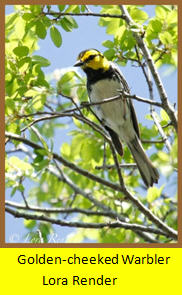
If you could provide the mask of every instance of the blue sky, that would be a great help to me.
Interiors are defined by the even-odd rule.
[[[56,69],[60,69],[73,66],[79,53],[83,50],[89,48],[95,48],[101,51],[107,50],[102,46],[102,42],[108,39],[112,40],[112,36],[106,35],[104,27],[97,26],[99,18],[91,17],[75,17],[79,27],[71,32],[66,32],[60,28],[60,31],[62,35],[63,43],[61,47],[57,48],[52,42],[48,32],[46,39],[38,41],[40,49],[35,53],[44,57],[51,61],[51,65],[45,69],[45,73],[48,74],[52,73]],[[140,68],[133,67],[129,62],[126,67],[121,69],[130,87],[132,94],[148,98],[148,89]],[[21,237],[27,232],[24,228],[23,221],[22,219],[15,219],[8,214],[6,215],[6,242],[22,242],[25,240]],[[170,100],[173,103],[177,101],[177,71],[173,72],[170,76],[166,76],[165,74],[167,67],[162,67],[159,71],[167,93]],[[144,118],[149,109],[149,105],[138,102],[134,102],[139,122],[145,125],[150,123]],[[57,141],[57,148],[60,148],[60,143],[69,140],[67,136],[68,130],[64,130],[55,140]],[[65,234],[72,231],[71,229],[57,227],[56,226],[56,231],[58,235],[57,239],[65,236]],[[152,17],[154,14],[154,6],[148,6],[144,10]],[[6,6],[6,14],[13,12],[13,6]],[[91,10],[97,12],[99,8],[90,6]],[[158,96],[157,93],[155,99],[158,100]]]

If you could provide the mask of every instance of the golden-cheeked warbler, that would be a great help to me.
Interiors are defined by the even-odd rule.
[[[135,111],[131,99],[123,97],[123,99],[93,106],[93,110],[97,117],[110,135],[117,152],[122,156],[123,154],[122,141],[125,142],[130,150],[137,165],[146,187],[153,186],[153,183],[158,183],[159,175],[157,170],[146,155],[141,143],[138,123]],[[87,79],[87,89],[90,102],[99,102],[107,98],[111,98],[119,95],[119,91],[130,93],[128,85],[124,77],[118,67],[113,63],[107,60],[107,59],[102,53],[95,49],[89,49],[81,52],[78,57],[77,62],[73,65],[81,68],[86,73]]]

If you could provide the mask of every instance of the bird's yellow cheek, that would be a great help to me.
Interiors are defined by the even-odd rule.
[[[95,70],[101,69],[106,70],[110,69],[109,68],[109,62],[104,58],[100,56],[96,56],[93,60],[91,60],[87,63],[87,67],[89,67]]]
[[[95,57],[95,58],[87,62],[87,66],[95,70],[96,70],[100,68],[101,68],[102,64],[99,57]]]

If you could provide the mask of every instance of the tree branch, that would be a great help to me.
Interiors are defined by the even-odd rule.
[[[114,190],[122,193],[147,217],[155,224],[161,229],[170,235],[173,239],[177,239],[177,232],[173,229],[168,226],[157,217],[134,196],[128,191],[126,187],[110,182],[91,173],[79,167],[60,156],[55,153],[52,153],[52,157],[59,162],[65,166],[78,173],[94,181],[109,187]],[[6,137],[10,138],[9,139],[18,141],[30,146],[35,149],[43,149],[43,147],[27,139],[16,134],[11,134],[13,133],[6,132]]]
[[[79,187],[66,175],[61,170],[61,174],[58,174],[52,166],[51,170],[49,166],[49,172],[53,173],[59,180],[64,182],[72,188],[75,192],[75,193],[80,195],[87,199],[97,207],[103,210],[107,213],[110,214],[111,217],[115,217],[115,219],[125,222],[127,222],[127,219],[120,213],[118,213],[110,208],[110,207],[104,204],[100,201],[99,201],[92,196],[91,193],[86,192]],[[141,237],[146,241],[152,243],[158,243],[159,241],[154,238],[150,235],[139,230],[133,230],[137,235]],[[60,170],[60,166],[58,170],[59,172]],[[58,165],[55,166],[58,168]]]
[[[56,20],[60,18],[62,16],[92,16],[96,17],[111,18],[120,18],[118,19],[124,18],[120,15],[112,14],[104,14],[88,12],[84,13],[85,12],[81,13],[72,13],[64,12],[66,13],[62,12],[43,12],[40,14],[47,16],[51,16],[56,17]]]
[[[119,164],[120,169],[121,168],[128,169],[136,169],[137,167],[138,166],[134,163],[130,164],[131,163],[127,164]],[[112,165],[107,165],[99,166],[95,166],[95,169],[99,170],[110,169],[116,168],[116,165],[114,164]]]
[[[163,107],[167,113],[170,118],[173,125],[177,133],[177,119],[174,108],[173,107],[170,103],[169,101],[162,82],[159,74],[157,70],[149,50],[146,45],[142,37],[143,33],[142,29],[140,27],[140,31],[139,33],[131,29],[133,35],[136,40],[138,45],[141,49],[145,59],[149,67],[158,90],[162,104]],[[130,16],[125,6],[126,5],[120,5],[120,8],[122,13],[122,17],[130,27],[134,24],[136,25]]]
[[[130,94],[124,91],[118,91],[118,94],[119,92],[122,93],[117,95],[117,96],[112,97],[103,99],[103,100],[96,102],[86,102],[82,103],[79,107],[77,106],[73,108],[68,109],[61,112],[39,112],[28,114],[18,115],[18,118],[25,118],[32,117],[40,115],[51,115],[54,117],[52,118],[64,117],[66,113],[67,114],[70,113],[74,113],[74,112],[82,109],[97,105],[105,104],[106,103],[110,103],[114,101],[123,99],[123,95],[128,98],[132,99],[145,103],[154,105],[160,107],[162,107],[162,104],[159,102],[145,98],[139,96],[133,95]],[[122,94],[122,96],[120,95]]]
[[[75,192],[75,193],[80,195],[87,199],[88,200],[97,207],[101,209],[105,212],[111,217],[117,218],[118,219],[122,221],[126,221],[126,219],[120,214],[114,211],[108,206],[107,206],[93,197],[91,193],[87,192],[86,192],[78,186],[66,175],[65,175],[62,170],[61,173],[58,174],[54,167],[52,166],[48,168],[49,172],[53,174],[61,181],[62,181],[72,188]],[[58,170],[60,173],[60,166]],[[58,168],[58,165],[55,166]],[[55,162],[57,165],[56,161]]]
[[[73,117],[71,116],[76,116],[76,114],[75,112],[79,110],[80,115],[80,119],[82,117],[86,119],[84,120],[87,120],[80,112],[82,109],[97,105],[108,103],[121,99],[123,99],[123,96],[129,98],[129,99],[133,99],[138,101],[152,105],[159,106],[157,107],[162,107],[162,104],[156,101],[151,100],[134,95],[131,95],[123,91],[122,92],[122,97],[121,94],[114,97],[108,98],[98,102],[92,102],[94,103],[88,102],[84,102],[81,106],[69,109],[59,113],[57,112],[39,112],[26,115],[20,115],[17,117],[21,118],[25,118],[32,117],[40,115],[45,115],[45,116],[38,118],[29,123],[29,124],[21,129],[21,132],[25,131],[28,128],[42,121],[68,116]],[[97,131],[100,126],[97,125]]]
[[[152,117],[155,124],[162,138],[162,139],[164,142],[169,152],[171,151],[171,146],[169,141],[162,127],[161,126],[156,114],[155,111],[154,105],[150,105],[150,109],[151,117]],[[147,78],[147,82],[149,90],[150,99],[152,100],[154,99],[153,88],[153,84],[151,78],[151,73],[149,67],[148,69],[148,74],[146,74]]]
[[[72,208],[48,208],[36,206],[25,206],[25,205],[9,201],[5,201],[5,205],[8,206],[18,209],[22,209],[26,211],[42,212],[43,213],[47,214],[47,213],[66,214],[70,214],[79,213],[87,215],[89,215],[104,216],[116,219],[116,214],[110,210],[106,211],[93,211],[88,209]]]
[[[136,224],[130,224],[119,221],[118,222],[100,223],[88,223],[73,221],[75,222],[62,220],[43,215],[32,214],[25,212],[21,212],[13,210],[10,208],[6,207],[5,211],[12,215],[16,218],[24,218],[30,220],[37,220],[44,221],[61,226],[71,227],[82,228],[90,228],[94,229],[109,228],[124,228],[128,230],[134,230],[134,231],[138,230],[144,232],[168,236],[166,233],[160,230]]]

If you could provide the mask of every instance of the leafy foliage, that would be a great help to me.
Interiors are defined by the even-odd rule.
[[[122,63],[127,63],[130,59],[133,60],[137,59],[136,53],[134,49],[136,42],[132,34],[132,31],[137,31],[143,34],[143,30],[145,30],[145,34],[144,36],[148,47],[151,52],[153,59],[157,61],[156,66],[161,66],[165,64],[171,65],[175,67],[177,66],[177,11],[176,7],[172,7],[161,5],[155,7],[156,14],[154,18],[149,18],[148,14],[139,7],[135,6],[129,6],[128,9],[129,13],[136,25],[133,25],[132,28],[126,26],[124,21],[120,19],[108,19],[100,18],[99,24],[106,27],[106,31],[109,35],[113,35],[113,41],[107,40],[102,43],[105,47],[110,48],[105,51],[106,56],[111,60],[122,61]],[[111,6],[103,5],[100,13],[120,14],[120,9],[115,6]],[[143,24],[143,28],[140,26],[140,24]]]
[[[53,139],[58,137],[69,125],[69,142],[59,142],[59,152],[62,158],[97,177],[113,183],[118,183],[118,175],[109,142],[104,143],[103,131],[90,109],[85,107],[78,109],[78,101],[82,102],[87,100],[87,95],[84,78],[74,71],[63,72],[57,82],[48,80],[44,73],[44,68],[50,66],[50,61],[44,57],[35,54],[39,43],[39,39],[44,40],[49,33],[51,40],[56,47],[61,47],[64,42],[61,31],[71,32],[78,27],[75,17],[69,13],[77,14],[87,12],[86,5],[60,5],[56,6],[46,5],[16,5],[14,12],[6,17],[6,131],[26,138],[35,144],[39,144],[40,148],[31,147],[14,139],[7,143],[6,174],[6,184],[12,198],[19,196],[31,206],[35,205],[40,207],[69,209],[74,208],[94,211],[95,214],[82,214],[78,212],[72,215],[44,212],[45,216],[54,218],[67,217],[68,221],[76,221],[86,223],[109,223],[116,220],[117,215],[132,223],[151,227],[151,222],[144,217],[143,213],[126,199],[122,193],[77,172],[55,161],[53,154],[55,147]],[[102,42],[103,46],[107,48],[104,53],[107,58],[121,65],[126,65],[128,61],[135,63],[140,59],[140,65],[145,61],[141,53],[136,51],[137,44],[132,31],[137,31],[144,39],[157,67],[164,65],[174,68],[177,66],[177,10],[175,6],[165,5],[156,6],[154,18],[150,18],[143,6],[126,6],[135,24],[129,27],[122,18],[100,17],[98,25],[106,28],[108,39]],[[165,140],[162,140],[157,127],[152,123],[152,127],[140,126],[142,138],[149,142],[143,143],[146,149],[151,147],[150,141],[156,142],[152,152],[151,160],[158,166],[163,179],[163,185],[146,190],[141,184],[138,172],[134,167],[127,169],[122,168],[122,175],[125,183],[132,193],[155,214],[170,226],[176,229],[176,196],[168,195],[168,185],[176,187],[177,151],[177,138],[169,117],[162,108],[157,114],[159,123],[163,128],[164,132],[172,147],[170,152],[166,150]],[[65,241],[72,242],[95,241],[104,243],[117,242],[127,242],[132,243],[145,241],[144,237],[139,235],[134,231],[121,228],[111,228],[107,227],[99,229],[78,229],[65,238]],[[54,228],[51,224],[35,220],[32,216],[32,220],[25,220],[24,225],[27,229],[28,240],[32,242],[49,242],[49,238]],[[100,14],[122,15],[119,6],[112,5],[100,5]],[[133,160],[129,151],[125,146],[123,163],[132,164]],[[153,235],[160,242],[168,242],[167,238],[163,236]],[[146,118],[151,121],[151,116],[147,113]],[[108,212],[107,217],[103,214]],[[102,160],[106,158],[106,163]]]

